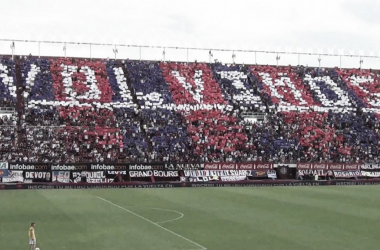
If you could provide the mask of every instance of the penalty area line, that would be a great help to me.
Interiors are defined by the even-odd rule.
[[[112,202],[101,197],[97,196],[97,198],[114,206],[136,216],[137,217],[146,221],[176,236],[193,244],[201,248],[201,250],[207,250],[207,248],[185,237],[170,230],[162,226],[157,223],[150,220],[128,209],[124,207],[118,205]]]

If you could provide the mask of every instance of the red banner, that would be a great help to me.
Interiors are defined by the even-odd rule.
[[[343,169],[348,170],[359,170],[359,164],[345,164],[345,168]]]
[[[260,170],[268,170],[273,169],[273,164],[271,163],[256,163],[255,165],[255,169]]]
[[[242,170],[254,170],[255,168],[255,164],[253,163],[237,163],[236,166],[237,164],[237,169]]]
[[[297,165],[297,169],[312,169],[312,164],[308,163],[298,163]]]
[[[245,163],[205,163],[204,165],[204,169],[207,170],[269,170],[273,169],[273,163],[252,162],[247,162]]]
[[[298,163],[297,165],[297,169],[301,169],[308,170],[310,169],[315,170],[358,170],[359,168],[359,164],[353,164],[333,163]]]
[[[234,163],[220,163],[219,165],[219,169],[222,170],[232,170],[236,169],[236,164]]]
[[[332,170],[344,170],[345,164],[341,163],[330,163],[329,165],[329,169]]]
[[[328,164],[324,163],[314,163],[316,164],[312,164],[312,169],[317,170],[327,170],[328,168]]]
[[[204,165],[204,169],[207,170],[219,170],[219,163],[205,163]]]

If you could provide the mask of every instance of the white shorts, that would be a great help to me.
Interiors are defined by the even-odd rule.
[[[36,245],[36,240],[30,239],[29,240],[29,245]]]

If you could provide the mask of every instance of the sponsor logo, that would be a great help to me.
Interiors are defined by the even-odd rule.
[[[160,165],[146,164],[133,164],[129,165],[129,170],[160,170],[164,169],[164,165]]]
[[[297,164],[297,169],[311,169],[311,164],[305,163],[301,163]]]
[[[236,169],[236,165],[234,164],[220,164],[220,169],[222,169],[229,170]]]
[[[56,165],[52,165],[51,168],[54,171],[70,171],[77,170],[75,171],[87,170],[87,166],[85,165],[69,165],[61,164],[63,165],[58,164]]]
[[[218,170],[219,168],[219,164],[215,163],[214,164],[208,163],[207,163],[203,166],[205,166],[205,169],[210,170]]]
[[[315,170],[320,169],[324,169],[322,170],[327,169],[327,164],[313,164],[313,169],[317,169]]]
[[[0,162],[0,170],[7,170],[8,168],[8,163],[6,162]]]
[[[344,168],[344,164],[330,164],[329,167],[330,170],[343,170]]]
[[[14,170],[49,170],[48,165],[41,165],[25,164],[9,164],[9,169]]]
[[[113,165],[97,164],[91,164],[91,170],[114,170],[118,171],[122,170],[126,170],[126,166],[124,165]]]
[[[358,170],[359,169],[359,165],[357,164],[345,164],[345,166],[344,166],[346,170]]]
[[[239,164],[238,167],[239,169],[244,170],[251,170],[255,169],[254,166],[256,166],[252,163],[246,163],[242,164]]]
[[[272,169],[272,164],[268,163],[264,164],[256,164],[256,169]]]

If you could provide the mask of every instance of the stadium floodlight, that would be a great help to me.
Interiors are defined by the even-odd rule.
[[[14,58],[14,56],[15,44],[13,40],[10,46],[10,47],[12,51],[12,61]]]
[[[118,50],[115,44],[114,47],[113,52],[115,55],[115,61],[117,57]]]

